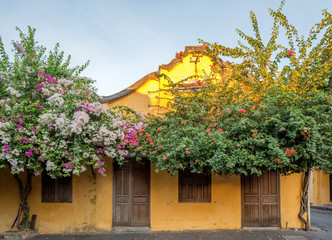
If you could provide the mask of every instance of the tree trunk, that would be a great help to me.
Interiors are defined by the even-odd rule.
[[[27,179],[25,185],[17,173],[13,175],[15,179],[18,184],[20,199],[20,203],[17,215],[13,223],[12,228],[16,225],[16,227],[20,230],[21,230],[25,227],[28,216],[29,205],[27,200],[32,189],[31,182],[32,177],[33,175],[31,170],[27,170]]]
[[[308,219],[307,221],[309,214],[308,204],[309,196],[309,187],[310,171],[304,173],[303,183],[301,191],[301,197],[300,195],[301,204],[300,211],[298,215],[298,216],[301,221],[305,226],[305,231],[309,231],[310,229],[310,225]],[[303,216],[306,212],[307,214],[307,218],[306,220]]]

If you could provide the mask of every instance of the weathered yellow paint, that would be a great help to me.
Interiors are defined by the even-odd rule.
[[[158,99],[155,97],[159,95],[157,94],[159,93],[150,93],[149,95],[149,91],[158,90],[160,85],[159,79],[155,78],[151,78],[153,79],[150,79],[139,88],[135,91],[131,93],[124,98],[119,99],[115,101],[110,104],[107,104],[107,106],[126,106],[136,110],[137,111],[144,113],[151,113],[156,114],[158,110],[157,108],[153,107],[150,106],[155,105],[159,105]]]
[[[107,107],[116,106],[127,106],[132,108],[143,113],[149,113],[156,114],[161,109],[155,106],[161,106],[166,107],[166,101],[157,99],[161,97],[164,98],[167,96],[162,93],[156,92],[161,89],[164,89],[168,82],[165,78],[161,77],[160,79],[156,78],[152,78],[148,79],[145,83],[133,92],[126,96],[122,98],[116,100],[111,103],[106,103]],[[195,73],[195,63],[189,61],[194,60],[193,54],[189,53],[189,54],[183,57],[182,61],[169,70],[160,66],[159,73],[160,75],[163,74],[167,75],[173,82],[178,82],[184,79],[184,78],[196,75],[210,74],[212,62],[210,58],[206,56],[202,56],[197,64],[197,73]]]
[[[280,179],[280,198],[281,220],[281,224],[282,228],[303,228],[303,227],[298,217],[298,214],[300,210],[300,194],[301,188],[302,174],[291,174],[293,175],[281,176]]]
[[[112,168],[108,167],[109,174],[105,177],[99,176],[93,177],[90,170],[78,177],[73,177],[73,203],[41,203],[41,177],[37,176],[32,178],[32,190],[28,200],[30,207],[30,215],[37,214],[36,228],[38,228],[40,233],[68,233],[106,231],[111,231],[112,211]],[[11,225],[17,213],[19,205],[19,197],[18,188],[13,176],[6,170],[0,170],[0,189],[1,193],[0,204],[0,235],[5,231],[10,230]],[[113,165],[109,162],[109,166]]]
[[[168,172],[162,172],[156,173],[152,167],[151,170],[151,231],[172,230],[183,230],[214,229],[228,229],[241,228],[241,182],[239,176],[224,176],[212,175],[211,203],[178,203],[178,176],[172,177]]]
[[[314,170],[313,173],[313,202],[311,202],[315,205],[330,204],[330,177],[328,174],[324,174],[322,171],[318,170]]]

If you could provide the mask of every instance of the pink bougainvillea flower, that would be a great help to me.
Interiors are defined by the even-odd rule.
[[[139,150],[143,149],[141,148],[143,147],[138,147]]]
[[[292,50],[290,50],[287,54],[287,56],[291,56],[294,55],[294,51]]]
[[[212,103],[212,105],[217,105],[217,103]]]
[[[41,83],[37,85],[38,92],[39,91],[41,91],[41,87],[44,86],[44,83]]]
[[[187,155],[190,154],[190,151],[187,150],[186,153]]]
[[[242,109],[238,110],[243,113],[246,113],[246,110]]]
[[[25,152],[25,154],[29,159],[31,157],[32,153],[30,150],[29,152]]]
[[[209,129],[205,130],[209,133],[207,134],[211,134],[211,130]]]
[[[160,144],[159,148],[163,148],[162,147]]]
[[[281,130],[279,131],[283,131],[287,130],[283,127],[279,129]]]
[[[223,130],[221,129],[216,130],[219,132],[223,132]]]
[[[157,130],[157,131],[161,131],[162,130],[162,126],[160,126]]]
[[[186,122],[185,121],[181,121],[181,125],[184,125]]]
[[[229,108],[227,108],[227,112],[231,111],[231,109]]]
[[[213,142],[216,138],[212,138]]]
[[[164,157],[163,156],[163,160],[166,160],[168,158]]]

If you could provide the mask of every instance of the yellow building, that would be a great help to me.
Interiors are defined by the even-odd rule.
[[[310,191],[311,195],[310,204],[315,205],[332,204],[332,175],[324,174],[322,171],[318,170],[314,170],[312,175],[311,182],[310,181],[311,186]]]
[[[261,177],[253,176],[239,176],[235,175],[223,176],[215,174],[204,176],[183,172],[176,176],[172,176],[166,172],[156,172],[147,160],[142,165],[129,158],[128,163],[121,167],[114,165],[110,159],[106,161],[108,165],[106,178],[88,171],[80,176],[64,180],[51,181],[44,176],[33,177],[32,190],[29,200],[30,208],[30,215],[37,214],[36,226],[40,233],[70,233],[81,232],[110,231],[116,227],[145,227],[152,231],[175,230],[224,229],[237,229],[245,227],[265,227],[298,228],[303,227],[298,217],[300,206],[300,193],[302,178],[302,174],[294,174],[287,176],[282,176],[274,172],[264,173]],[[144,113],[156,113],[159,109],[153,106],[167,104],[158,101],[158,91],[164,83],[157,76],[164,73],[174,81],[178,81],[195,74],[209,73],[212,61],[206,56],[196,52],[205,50],[201,45],[194,47],[186,47],[184,52],[177,53],[175,58],[168,64],[159,66],[158,71],[148,74],[123,91],[103,98],[102,102],[108,106],[125,105]],[[9,229],[15,217],[19,204],[19,194],[13,177],[8,170],[0,170],[0,234]],[[220,67],[225,68],[229,64],[219,60]]]

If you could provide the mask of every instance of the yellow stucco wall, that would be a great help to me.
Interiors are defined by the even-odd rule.
[[[162,171],[157,174],[152,166],[151,171],[151,195],[150,199],[151,217],[151,231],[215,229],[241,229],[241,177],[233,175],[227,176],[212,175],[212,183],[211,192],[212,196],[211,203],[178,203],[178,176],[172,176],[168,173]],[[79,177],[73,177],[73,203],[41,203],[41,177],[34,177],[32,184],[33,188],[29,201],[31,208],[31,214],[37,214],[36,226],[40,233],[68,233],[106,231],[111,231],[112,227],[112,170],[111,163],[108,163],[108,175],[104,177],[97,175],[95,180],[90,171]],[[281,224],[282,228],[303,228],[297,217],[299,211],[300,196],[301,174],[295,174],[280,177],[280,196]],[[0,203],[0,234],[8,230],[15,216],[19,202],[19,198],[16,183],[10,173],[6,170],[0,170],[0,192],[6,194],[1,194]]]
[[[162,172],[156,173],[151,167],[151,231],[172,230],[182,230],[213,229],[228,229],[241,228],[241,182],[239,176],[224,176],[212,175],[211,199],[211,203],[178,203],[178,176],[172,177],[168,172]]]
[[[78,177],[73,177],[73,194],[72,203],[41,203],[41,176],[33,177],[32,182],[32,190],[28,200],[30,207],[30,215],[37,214],[36,228],[38,228],[40,233],[69,233],[84,232],[107,231],[111,231],[112,213],[112,169],[111,164],[107,165],[111,166],[107,169],[109,174],[105,177],[97,176],[93,178],[90,170]],[[17,184],[13,177],[8,170],[0,170],[0,234],[9,230],[13,221],[16,216],[19,204],[19,196]]]
[[[322,171],[318,170],[314,170],[313,173],[313,200],[312,198],[313,202],[311,202],[315,205],[330,204],[330,177],[328,174],[324,174]]]
[[[281,220],[281,227],[284,228],[288,227],[289,228],[303,228],[302,224],[298,217],[298,214],[300,210],[300,192],[301,188],[302,174],[293,174],[289,175],[280,177],[280,198]]]
[[[116,106],[127,106],[132,108],[143,113],[150,113],[155,114],[162,110],[155,106],[162,106],[166,107],[166,100],[159,100],[158,98],[163,98],[168,97],[163,93],[155,92],[164,88],[168,81],[162,77],[160,79],[154,78],[147,80],[144,84],[134,91],[126,96],[122,98],[116,100],[111,103],[106,103],[107,107]],[[186,77],[197,75],[210,74],[211,68],[210,66],[212,63],[211,59],[206,56],[202,56],[197,64],[197,73],[195,73],[195,63],[189,62],[195,59],[191,53],[183,57],[182,62],[178,63],[172,68],[168,70],[161,67],[158,74],[164,74],[168,76],[172,81],[177,82],[181,80]]]
[[[156,93],[150,93],[149,95],[149,91],[151,91],[159,89],[159,85],[160,85],[159,79],[153,78],[151,79],[150,79],[146,82],[139,88],[135,91],[131,93],[124,98],[121,98],[115,101],[110,104],[105,104],[108,106],[126,106],[141,112],[144,113],[151,113],[155,114],[158,113],[158,108],[152,107],[150,106],[154,105],[158,105],[158,99],[155,98],[160,94]]]

